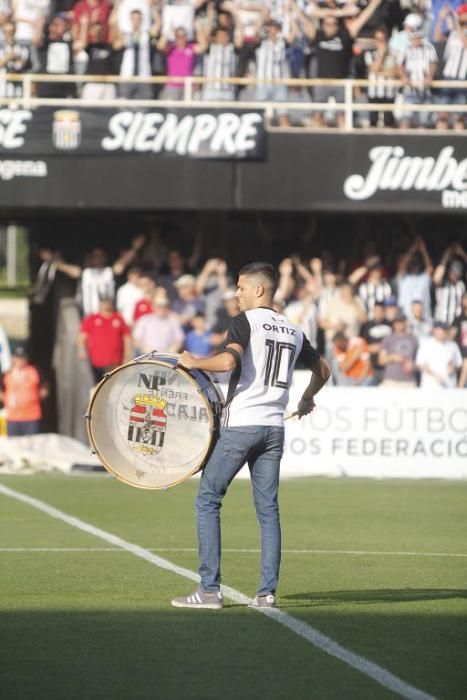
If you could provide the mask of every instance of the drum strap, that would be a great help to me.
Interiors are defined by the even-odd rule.
[[[232,372],[229,383],[226,401],[225,402],[225,407],[229,406],[234,396],[237,387],[241,372],[242,365],[241,361],[241,357],[237,350],[230,347],[225,347],[222,352],[228,353],[234,357],[236,365],[235,368]]]

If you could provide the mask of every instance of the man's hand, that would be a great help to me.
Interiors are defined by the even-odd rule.
[[[303,416],[312,412],[315,406],[314,398],[307,399],[303,398],[299,402],[297,412],[298,417],[300,420]]]
[[[177,364],[187,369],[195,369],[196,359],[192,353],[185,351],[180,354]]]

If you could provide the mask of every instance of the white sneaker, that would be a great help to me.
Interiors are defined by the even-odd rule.
[[[274,594],[270,593],[263,596],[256,596],[253,600],[249,605],[249,607],[256,608],[276,608],[276,598]]]
[[[219,609],[223,607],[223,596],[220,591],[211,593],[203,591],[202,589],[199,589],[188,596],[175,598],[171,601],[171,605],[175,607],[187,608]]]

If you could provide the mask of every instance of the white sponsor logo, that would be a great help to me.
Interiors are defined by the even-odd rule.
[[[436,191],[442,192],[442,206],[448,208],[467,208],[467,159],[458,161],[453,157],[454,149],[451,145],[440,150],[438,157],[420,157],[406,156],[404,149],[400,146],[376,146],[369,151],[370,169],[365,177],[359,174],[352,174],[345,180],[343,188],[346,196],[353,200],[362,200],[369,199],[378,191],[406,191],[411,190],[431,192]]]
[[[199,153],[217,155],[234,155],[246,153],[256,147],[258,132],[257,125],[262,122],[262,115],[256,112],[240,114],[224,113],[217,115],[205,113],[180,117],[176,114],[148,113],[126,111],[114,115],[109,122],[109,135],[102,140],[102,148],[107,151],[117,150],[143,152],[174,152],[180,155],[195,155]]]
[[[32,119],[32,112],[27,110],[14,110],[8,109],[0,109],[0,146],[6,149],[14,149],[21,148],[24,144],[24,138],[21,136],[26,133],[27,129],[26,122]]]
[[[6,180],[10,180],[16,177],[47,177],[47,165],[45,161],[12,160],[0,160],[0,179],[4,181]]]

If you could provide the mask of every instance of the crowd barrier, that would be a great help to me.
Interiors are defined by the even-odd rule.
[[[282,477],[319,475],[386,478],[421,478],[462,479],[467,477],[467,413],[466,392],[461,389],[426,390],[419,388],[414,389],[326,387],[316,396],[316,407],[312,413],[300,420],[293,418],[286,421],[286,445],[282,465]],[[308,372],[296,372],[290,395],[288,412],[294,411],[309,380]]]
[[[281,467],[281,478],[314,476],[421,479],[426,478],[459,480],[467,478],[467,415],[466,392],[460,389],[440,390],[338,387],[328,386],[317,395],[315,411],[299,420],[295,416],[285,422],[285,449]],[[39,435],[32,438],[0,438],[0,473],[31,473],[56,469],[69,473],[77,463],[88,468],[97,466],[98,460],[84,443],[62,435]],[[309,380],[309,372],[295,372],[287,413],[295,412],[299,400]],[[240,473],[239,477],[248,478],[249,472],[246,466]]]
[[[10,83],[20,88],[21,96],[8,96],[8,90],[3,89],[3,94],[0,98],[0,106],[20,106],[26,109],[32,109],[39,106],[110,107],[130,107],[136,109],[154,107],[156,103],[161,107],[191,107],[201,105],[206,108],[221,108],[264,109],[269,122],[278,113],[284,112],[285,104],[288,112],[326,112],[330,110],[344,113],[346,131],[355,128],[354,115],[360,113],[393,111],[399,119],[404,112],[418,113],[467,114],[467,104],[439,104],[434,93],[430,104],[412,104],[404,106],[397,97],[395,104],[381,103],[368,103],[365,99],[365,92],[372,82],[362,79],[292,79],[262,80],[254,78],[222,78],[222,84],[251,89],[261,85],[283,85],[296,92],[290,92],[287,102],[259,101],[251,97],[230,101],[203,100],[202,87],[220,83],[218,76],[211,78],[195,76],[177,78],[166,76],[138,77],[125,77],[109,75],[58,75],[27,73],[23,74],[5,74],[1,76],[2,83]],[[167,83],[173,84],[174,80],[184,86],[183,100],[144,100],[119,98],[90,100],[78,97],[56,98],[36,97],[38,84],[74,83],[79,86],[89,83],[126,84],[147,84],[163,86]],[[344,99],[342,103],[315,102],[300,97],[298,90],[303,89],[309,91],[319,86],[343,87]],[[431,87],[436,91],[440,89],[467,90],[467,81],[432,81]],[[403,86],[399,80],[387,80],[397,91]]]

